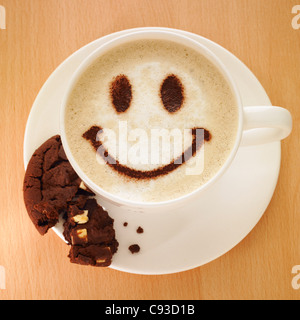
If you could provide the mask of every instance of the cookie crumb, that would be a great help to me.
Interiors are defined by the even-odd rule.
[[[138,232],[139,234],[144,232],[143,228],[139,226],[137,230],[136,229],[137,234]]]
[[[134,245],[130,245],[128,249],[129,249],[132,254],[137,253],[140,251],[140,246],[137,244],[132,244]]]

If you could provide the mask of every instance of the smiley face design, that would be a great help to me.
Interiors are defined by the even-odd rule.
[[[98,153],[110,167],[120,174],[125,175],[131,178],[140,179],[151,179],[163,176],[175,170],[180,166],[194,157],[205,141],[210,141],[212,137],[208,129],[198,127],[190,128],[190,133],[192,136],[192,141],[190,146],[182,152],[182,154],[169,163],[151,170],[138,170],[123,164],[113,157],[104,146],[102,140],[96,137],[103,132],[103,126],[94,125],[81,136],[91,143],[96,152],[101,148],[102,152]],[[158,94],[161,102],[161,107],[165,109],[170,117],[179,112],[180,109],[184,107],[185,91],[184,87],[180,79],[177,75],[170,73],[162,81]],[[133,89],[129,79],[125,74],[118,74],[111,82],[109,88],[109,93],[112,107],[116,113],[120,115],[126,113],[130,108],[133,97]],[[197,135],[200,130],[203,134],[202,139],[199,139]]]

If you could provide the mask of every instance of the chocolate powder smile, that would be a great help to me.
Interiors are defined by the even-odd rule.
[[[153,170],[144,171],[140,170],[136,170],[121,164],[105,149],[102,143],[99,139],[97,141],[97,134],[103,131],[101,127],[94,125],[81,136],[91,143],[95,150],[106,162],[112,168],[119,173],[135,179],[151,179],[168,174],[169,172],[173,171],[193,157],[205,141],[209,141],[211,139],[211,135],[209,131],[203,128],[194,128],[190,130],[193,137],[191,146],[178,157],[170,163]],[[163,81],[160,88],[160,97],[164,108],[171,114],[176,113],[182,107],[184,99],[184,88],[179,78],[173,74],[169,74]],[[132,99],[132,86],[127,76],[123,74],[121,74],[114,78],[110,85],[110,95],[111,101],[117,113],[125,113],[130,106]],[[197,139],[197,130],[202,130],[204,130],[204,135],[203,139]]]
[[[133,169],[127,166],[120,164],[118,160],[111,156],[105,148],[100,140],[97,140],[97,136],[98,132],[102,133],[103,129],[98,126],[93,126],[88,130],[81,136],[91,143],[91,144],[97,153],[100,146],[102,151],[98,153],[106,162],[109,166],[119,173],[135,179],[152,179],[161,176],[165,175],[173,171],[193,157],[200,148],[203,145],[204,141],[208,141],[211,139],[211,135],[209,131],[205,129],[201,128],[195,128],[191,129],[191,133],[193,137],[192,143],[190,147],[185,150],[182,154],[170,163],[153,170],[145,171]],[[204,130],[204,139],[197,139],[197,130],[202,130],[200,129]]]

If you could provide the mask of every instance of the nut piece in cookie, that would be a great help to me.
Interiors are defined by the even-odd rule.
[[[75,223],[79,224],[83,224],[87,223],[89,219],[88,216],[88,210],[83,210],[83,213],[80,213],[76,215],[71,218]]]
[[[37,230],[43,235],[52,227],[57,223],[60,214],[67,210],[68,204],[77,193],[81,180],[71,166],[65,155],[59,134],[50,138],[37,149],[32,156],[28,164],[25,174],[23,186],[23,192],[25,205],[28,213]]]
[[[81,244],[88,243],[87,229],[76,229],[75,232],[74,231],[72,236],[71,234],[72,244],[78,243],[76,244]],[[75,237],[76,234],[76,239]]]

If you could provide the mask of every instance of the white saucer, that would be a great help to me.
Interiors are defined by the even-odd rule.
[[[130,213],[121,209],[112,208],[108,203],[101,203],[114,219],[117,238],[120,244],[118,252],[115,254],[111,268],[127,272],[141,274],[162,274],[173,273],[191,269],[207,263],[217,258],[227,252],[241,241],[252,229],[262,216],[270,201],[274,191],[279,173],[281,156],[281,146],[279,142],[262,145],[247,147],[241,147],[231,167],[217,183],[206,191],[194,202],[177,212],[167,212],[161,216],[155,215],[151,216],[135,213]],[[86,56],[105,42],[119,35],[141,29],[131,29],[108,35],[93,42],[80,49],[63,62],[52,74],[41,89],[34,103],[28,119],[24,140],[24,162],[25,168],[33,152],[48,138],[59,133],[59,109],[64,91],[72,74]],[[198,41],[213,51],[224,63],[235,79],[239,89],[245,106],[258,105],[271,105],[269,98],[258,80],[244,64],[228,51],[211,41],[194,34],[179,30],[174,30]],[[137,254],[130,254],[128,246],[136,243],[140,245],[141,251]],[[62,224],[52,229],[63,239],[62,232]],[[139,234],[135,231],[139,226],[143,227],[145,233]],[[128,222],[128,227],[123,226],[124,221]],[[167,29],[165,28],[146,28],[150,29]]]

